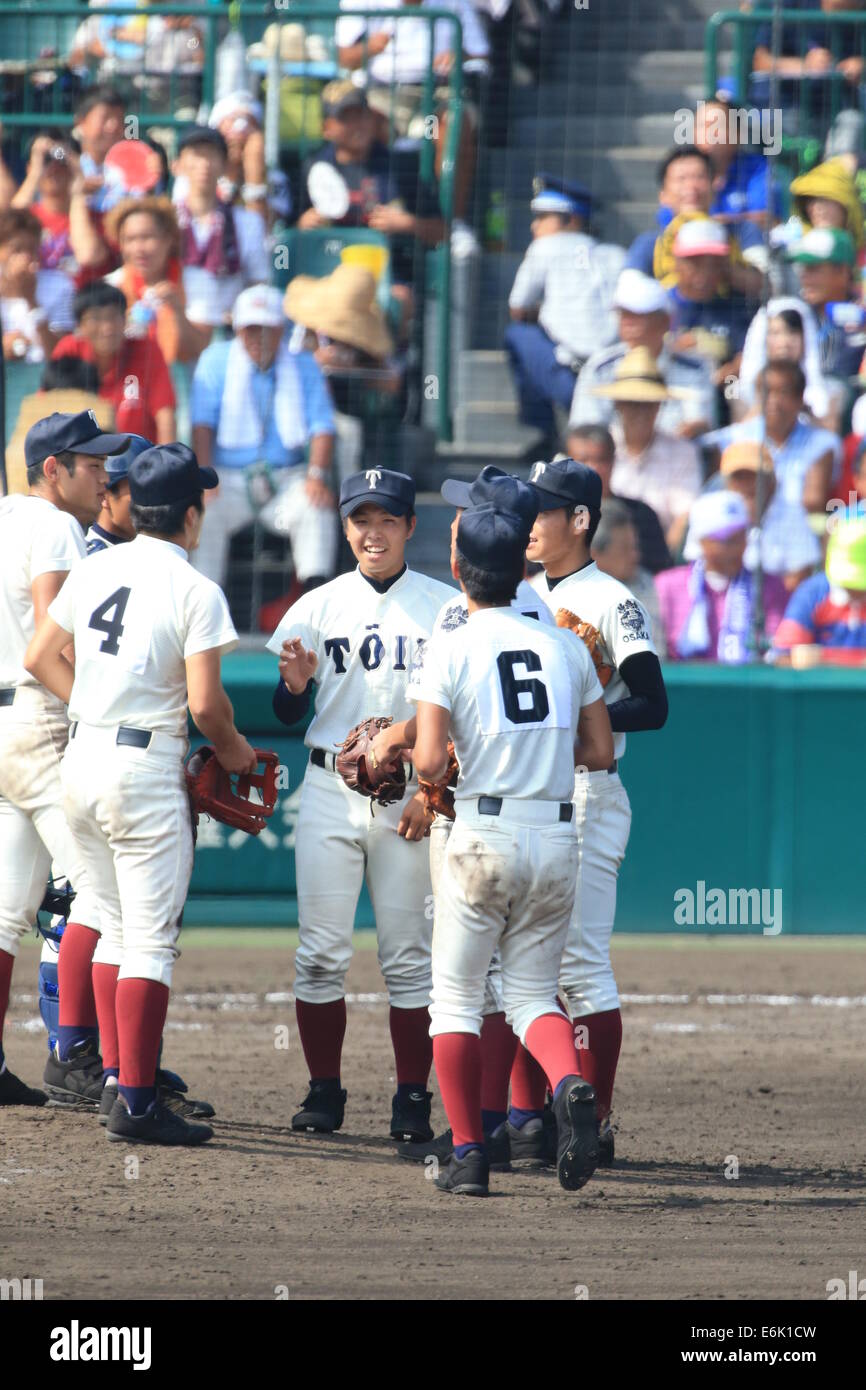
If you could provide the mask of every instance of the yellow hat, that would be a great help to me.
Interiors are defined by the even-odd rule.
[[[862,210],[854,179],[846,167],[844,161],[837,158],[818,165],[807,173],[793,180],[790,186],[790,192],[794,200],[794,209],[804,222],[809,225],[805,207],[812,198],[821,198],[837,202],[846,210],[846,229],[851,236],[857,249],[861,248],[864,239]]]
[[[831,584],[847,589],[866,590],[866,515],[855,515],[839,520],[831,533],[826,553],[826,575]]]
[[[616,364],[613,382],[592,388],[593,394],[617,401],[653,403],[682,398],[686,388],[668,388],[655,358],[647,347],[640,346],[627,352]]]

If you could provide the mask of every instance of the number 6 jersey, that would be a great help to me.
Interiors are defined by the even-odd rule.
[[[216,584],[194,570],[183,547],[143,534],[131,542],[94,554],[74,566],[60,592],[48,607],[48,615],[74,638],[75,676],[69,706],[70,719],[97,726],[126,725],[186,737],[187,727],[186,658],[212,649],[230,650],[238,640],[223,593]]]
[[[414,672],[408,693],[413,700],[435,704],[451,711],[450,731],[460,768],[457,799],[487,795],[568,802],[574,795],[574,742],[581,708],[603,697],[588,650],[572,632],[548,626],[508,608],[489,608],[471,612],[466,623],[454,632],[438,632],[426,646],[420,667]]]

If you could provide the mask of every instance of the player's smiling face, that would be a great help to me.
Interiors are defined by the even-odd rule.
[[[397,574],[403,566],[405,545],[415,528],[415,518],[393,515],[383,508],[371,503],[366,503],[346,518],[345,527],[348,542],[363,574],[371,578],[382,580]]]

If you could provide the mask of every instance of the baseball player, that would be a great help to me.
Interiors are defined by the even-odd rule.
[[[45,1072],[54,1098],[72,1100],[97,1085],[102,1074],[89,965],[96,943],[92,899],[63,816],[60,763],[69,732],[64,704],[39,686],[22,664],[28,643],[51,601],[58,594],[72,566],[85,554],[84,530],[99,514],[105,489],[105,457],[125,449],[128,437],[103,433],[90,410],[76,414],[54,414],[34,424],[24,439],[29,493],[0,501],[0,1039],[19,939],[34,927],[52,861],[56,875],[65,874],[73,881],[78,895],[58,965],[65,996],[55,1050]],[[0,1044],[0,1104],[44,1105],[46,1093],[26,1086],[7,1070]]]
[[[498,952],[487,975],[481,1032],[482,1120],[491,1163],[543,1158],[541,1125],[513,1132],[513,1152],[504,1131],[508,1110],[508,1087],[518,1039],[505,1019]],[[464,509],[489,503],[494,506],[503,488],[511,496],[509,475],[497,467],[488,464],[472,483],[448,478],[441,486],[442,497],[456,508],[451,528],[451,572],[459,583],[456,543],[457,528]],[[383,729],[373,742],[377,759],[386,763],[400,748],[413,746],[416,734],[415,715],[410,720]],[[423,1161],[431,1155],[444,1162],[450,1158],[453,1146],[450,1130],[428,1141],[399,1145],[398,1156],[411,1161]],[[511,608],[546,625],[555,626],[552,613],[528,582],[521,577]],[[452,823],[446,816],[437,815],[430,829],[430,868],[434,897]],[[445,603],[434,624],[433,635],[458,631],[469,619],[466,595],[462,592]],[[410,685],[409,698],[415,694]]]
[[[617,877],[627,844],[631,818],[630,802],[617,770],[625,750],[627,732],[661,728],[667,717],[667,694],[646,611],[623,584],[599,570],[589,551],[601,513],[601,479],[590,467],[568,458],[553,463],[536,462],[530,475],[541,504],[525,556],[544,567],[531,584],[554,612],[563,607],[598,631],[596,655],[614,737],[614,755],[608,767],[575,778],[575,799],[580,855],[578,886],[561,970],[561,987],[576,1029],[580,1027],[582,1072],[596,1089],[600,1129],[600,1163],[606,1166],[614,1161],[614,1140],[610,1120],[613,1088],[622,1035],[619,999],[610,958],[610,940],[615,918]],[[545,1080],[520,1051],[513,1071],[511,1125],[524,1125],[539,1119],[544,1102]]]
[[[187,748],[187,708],[228,772],[254,771],[258,756],[234,726],[232,708],[220,681],[220,655],[238,641],[222,591],[188,563],[203,522],[203,490],[217,485],[215,471],[199,467],[192,451],[179,443],[144,450],[130,465],[129,481],[135,541],[110,548],[75,568],[39,627],[25,657],[25,667],[57,697],[68,701],[72,726],[62,769],[65,813],[96,898],[101,932],[93,963],[117,968],[115,988],[107,971],[98,995],[99,1025],[105,1046],[119,1055],[118,1090],[105,1086],[111,1105],[106,1127],[107,1138],[118,1142],[187,1145],[203,1143],[214,1133],[207,1125],[192,1124],[162,1103],[156,1088],[156,1073],[182,911],[192,870],[193,838],[183,761]],[[74,678],[61,653],[73,636],[76,659]]]
[[[138,454],[153,446],[150,441],[139,435],[129,435],[129,446],[124,453],[106,461],[106,488],[99,517],[90,527],[85,538],[88,555],[134,538],[135,534],[130,517],[130,499],[128,477],[129,465]]]
[[[379,961],[390,998],[390,1027],[396,1062],[397,1091],[392,1103],[391,1135],[397,1139],[430,1140],[430,1093],[426,1090],[432,1059],[429,1026],[431,924],[424,909],[431,892],[428,848],[423,839],[431,823],[413,775],[402,802],[379,806],[349,789],[335,771],[335,755],[349,731],[371,712],[404,720],[412,710],[405,696],[408,676],[451,589],[406,567],[405,548],[415,528],[415,487],[408,475],[385,469],[371,469],[346,477],[340,490],[340,513],[358,568],[302,596],[286,614],[266,646],[279,657],[279,678],[273,708],[284,724],[293,725],[306,715],[315,682],[314,713],[304,739],[311,752],[303,784],[296,843],[299,931],[295,988],[298,1029],[310,1073],[310,1090],[292,1121],[293,1129],[331,1132],[342,1126],[346,1096],[339,1079],[346,1022],[344,983],[352,952],[352,923],[365,876],[376,919]]]
[[[583,1185],[595,1169],[598,1151],[594,1090],[580,1075],[571,1027],[556,998],[558,971],[573,901],[578,855],[572,799],[575,761],[594,767],[613,756],[612,738],[600,686],[586,649],[572,636],[511,611],[536,503],[531,489],[513,479],[507,511],[488,505],[465,510],[457,529],[457,566],[468,603],[469,621],[457,632],[432,638],[412,683],[418,699],[414,757],[420,776],[436,781],[446,768],[449,731],[461,769],[455,796],[456,817],[440,872],[435,901],[431,1022],[437,1076],[453,1134],[454,1154],[435,1182],[445,1192],[479,1196],[487,1194],[489,1169],[481,1112],[480,1029],[486,976],[496,947],[500,949],[504,1005],[509,1023],[543,1068],[553,1091],[558,1132],[557,1170],[561,1184],[570,1191]]]

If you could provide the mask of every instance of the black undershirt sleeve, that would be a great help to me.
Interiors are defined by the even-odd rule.
[[[652,652],[641,652],[628,657],[619,668],[619,672],[629,689],[630,695],[607,706],[612,729],[615,732],[634,732],[661,728],[666,722],[668,711],[668,703],[665,685],[658,657]]]
[[[292,694],[281,678],[273,694],[272,705],[275,716],[285,725],[291,726],[299,722],[308,712],[313,685],[312,677],[301,694]]]

